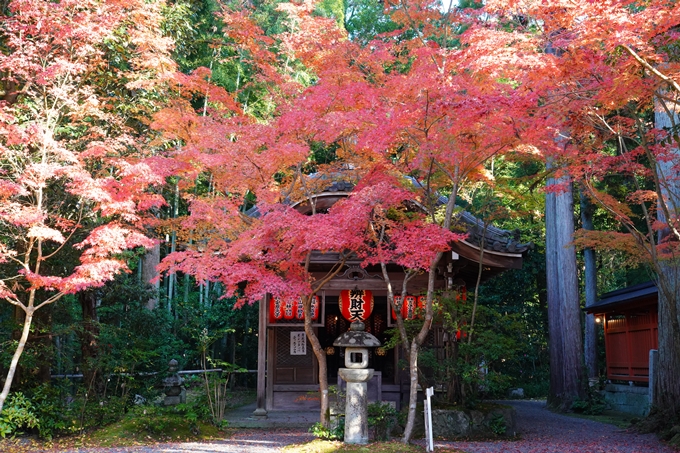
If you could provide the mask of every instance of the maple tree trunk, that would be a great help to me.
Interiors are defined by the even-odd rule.
[[[411,277],[407,274],[402,284],[401,297],[401,303],[397,304],[395,300],[391,281],[386,266],[385,261],[381,260],[381,267],[384,279],[386,283],[388,298],[388,302],[396,315],[397,328],[409,366],[409,375],[410,379],[409,394],[409,406],[406,425],[404,431],[403,442],[408,443],[412,433],[414,425],[417,399],[418,372],[417,365],[417,357],[418,351],[417,338],[414,337],[409,349],[409,341],[401,311],[401,304],[403,304],[403,298],[407,293],[408,282]],[[415,345],[415,357],[413,356],[414,350]]]
[[[427,299],[426,308],[425,319],[420,330],[411,342],[408,359],[409,363],[410,388],[409,397],[409,407],[407,420],[402,441],[405,443],[409,443],[413,433],[415,422],[417,402],[418,384],[418,377],[419,373],[418,366],[418,356],[420,348],[424,342],[431,328],[433,316],[432,300],[434,292],[437,266],[444,253],[437,253],[430,266],[428,277]]]
[[[584,355],[586,370],[589,378],[597,378],[598,374],[597,357],[598,353],[597,348],[597,326],[594,314],[586,314],[585,318],[584,351]],[[597,277],[596,254],[594,249],[587,247],[584,249],[585,281],[584,287],[585,293],[585,306],[588,307],[594,304],[597,300]],[[583,229],[593,231],[593,219],[594,207],[581,190],[580,195],[581,219]]]
[[[327,373],[327,366],[326,355],[316,335],[312,326],[311,311],[311,301],[312,297],[303,298],[305,315],[304,322],[304,329],[318,362],[320,405],[320,423],[327,428],[330,426],[330,418],[329,397]]]
[[[415,418],[417,405],[418,383],[418,355],[420,346],[415,336],[410,345],[408,358],[409,362],[409,378],[410,384],[408,414],[407,422],[404,430],[403,443],[409,443],[412,436],[415,423]]]
[[[3,388],[2,392],[0,394],[0,412],[1,414],[5,401],[8,397],[17,366],[26,344],[28,338],[33,317],[34,310],[31,305],[26,312],[21,336],[18,342],[18,344],[11,361]]]
[[[548,404],[559,410],[568,410],[575,399],[582,396],[581,377],[582,335],[581,329],[576,257],[574,247],[569,245],[573,239],[574,226],[571,184],[568,184],[569,189],[560,193],[550,192],[546,194],[546,269],[547,275],[550,354],[550,388]],[[565,184],[565,180],[557,181],[550,179],[548,185]]]

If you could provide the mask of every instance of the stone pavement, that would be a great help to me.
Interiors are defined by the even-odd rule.
[[[233,428],[256,428],[273,429],[286,428],[306,431],[315,423],[320,419],[318,411],[269,411],[267,419],[256,419],[252,415],[256,407],[255,403],[242,407],[225,414],[225,418],[228,422],[228,427]]]

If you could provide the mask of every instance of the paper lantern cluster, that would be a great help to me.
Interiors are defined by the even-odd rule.
[[[304,320],[304,306],[301,299],[295,300],[284,300],[278,297],[270,299],[270,321],[275,322],[278,320]],[[311,304],[311,312],[313,320],[317,320],[319,316],[320,301],[318,296],[315,295]]]
[[[402,319],[407,320],[412,320],[416,318],[419,311],[424,310],[426,302],[426,296],[420,296],[406,295],[401,306],[401,311]],[[403,296],[394,296],[395,305],[399,305]],[[392,307],[391,311],[393,320],[397,320],[397,315]]]
[[[344,318],[350,322],[366,320],[372,313],[374,304],[374,300],[372,292],[368,290],[363,290],[356,289],[352,290],[341,290],[339,302],[340,310]]]

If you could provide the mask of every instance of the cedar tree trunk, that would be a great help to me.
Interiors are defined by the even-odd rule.
[[[653,379],[654,384],[652,405],[662,412],[677,416],[680,412],[680,316],[678,292],[680,288],[680,264],[677,256],[659,263],[658,268],[658,361]],[[657,186],[660,201],[659,220],[666,220],[666,216],[662,209],[666,209],[671,218],[670,222],[677,221],[680,209],[680,184],[677,179],[677,160],[680,155],[677,127],[680,119],[680,104],[668,99],[657,98],[655,109],[655,128],[675,131],[673,138],[675,142],[674,157],[672,161],[657,162],[658,181]],[[669,234],[669,231],[661,231],[660,235]]]
[[[563,187],[546,194],[546,264],[548,295],[549,336],[550,344],[550,388],[548,404],[559,410],[568,410],[575,398],[582,396],[581,383],[582,335],[580,319],[580,310],[575,250],[571,245],[574,229],[572,185],[564,180],[557,181],[550,179],[547,186],[558,184]]]

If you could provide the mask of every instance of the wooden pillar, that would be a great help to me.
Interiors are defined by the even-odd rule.
[[[267,348],[267,316],[268,312],[267,307],[268,298],[266,296],[259,301],[258,345],[257,381],[257,406],[252,416],[262,418],[267,418],[267,411],[265,406],[266,384],[266,364],[267,356],[266,352]]]
[[[268,367],[266,375],[266,399],[265,406],[267,410],[273,410],[274,404],[274,373],[276,352],[274,339],[275,331],[275,327],[269,327],[267,330],[267,347]]]

